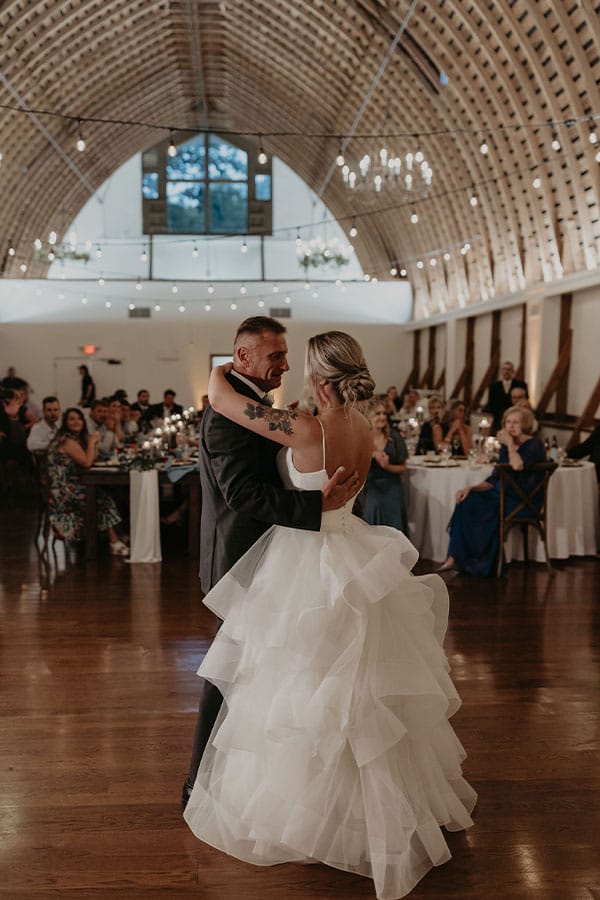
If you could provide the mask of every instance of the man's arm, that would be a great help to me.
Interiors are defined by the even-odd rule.
[[[48,445],[48,440],[44,438],[42,423],[37,423],[32,427],[27,439],[27,449],[31,452],[46,450]]]

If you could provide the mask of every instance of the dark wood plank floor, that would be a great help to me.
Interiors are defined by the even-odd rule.
[[[179,809],[180,786],[187,767],[198,693],[195,670],[213,626],[200,601],[196,562],[187,559],[183,530],[170,539],[162,565],[131,566],[101,549],[97,562],[66,561],[60,546],[56,558],[41,566],[32,542],[33,518],[23,509],[0,506],[0,783],[0,897],[6,900],[59,897],[68,900],[195,898],[206,900],[350,900],[374,897],[370,881],[316,865],[257,868],[237,862],[197,842],[184,824]],[[448,835],[454,860],[427,875],[411,898],[546,898],[569,900],[600,898],[600,559],[570,561],[551,579],[542,567],[516,566],[500,581],[456,578],[451,583],[451,618],[447,648],[463,705],[453,724],[468,751],[465,775],[480,794],[475,827],[466,834]]]

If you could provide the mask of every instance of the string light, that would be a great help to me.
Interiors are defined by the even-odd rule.
[[[313,299],[317,299],[319,298],[319,294],[318,291],[314,291],[312,294]]]
[[[478,204],[478,199],[476,195],[472,194],[470,198],[470,204],[474,209]]]
[[[20,266],[20,271],[24,273],[26,272],[28,267],[27,266],[24,262]]]
[[[407,270],[404,268],[403,267],[400,271],[400,276],[404,278],[407,274]]]
[[[135,287],[137,291],[141,291],[142,289],[142,284],[140,279],[138,276]]]
[[[489,148],[487,143],[484,140],[480,146],[480,151],[482,155],[487,156],[489,152]]]
[[[82,121],[80,117],[78,120],[78,137],[76,143],[76,148],[78,152],[84,152],[86,148],[86,143],[83,137],[82,128]]]
[[[88,300],[87,296],[85,296],[81,298],[81,302],[83,305],[87,305],[88,301]]]
[[[260,308],[264,308],[265,304],[264,300],[260,299],[257,304],[258,307]]]
[[[275,294],[279,292],[279,288],[277,284],[274,284],[272,288],[272,292]]]
[[[212,295],[214,293],[215,289],[213,285],[211,284],[209,284],[207,289],[208,293]]]
[[[169,157],[174,158],[177,154],[177,150],[176,146],[174,142],[174,137],[172,129],[170,132],[170,141],[168,146],[167,153]]]
[[[555,131],[552,136],[551,146],[554,151],[560,151],[561,147],[561,146],[557,135]]]
[[[128,309],[131,311],[135,310],[136,307],[134,303],[132,302],[128,304]]]
[[[356,222],[355,218],[353,218],[351,227],[349,231],[349,236],[353,238],[357,236],[358,232],[358,230],[356,226]]]
[[[34,240],[33,245],[34,243],[34,248],[38,251],[42,249],[42,241],[38,238]]]
[[[210,312],[212,308],[210,304],[206,303],[204,307],[205,311]]]
[[[199,254],[198,248],[196,244],[194,244],[192,252],[192,256],[193,258],[197,258]]]
[[[52,250],[48,252],[47,257],[50,262],[52,262],[54,261],[56,257],[53,251]]]
[[[148,259],[148,254],[146,250],[147,249],[143,249],[141,253],[140,258],[142,262],[146,262]]]
[[[101,259],[103,255],[103,253],[100,245],[98,245],[96,251],[96,257],[97,259]]]
[[[112,304],[110,300],[106,300],[108,301],[105,301],[105,307],[106,309],[110,309],[112,306]]]
[[[445,252],[443,256],[443,258],[445,261],[449,261],[451,259],[451,255],[449,252]]]
[[[343,147],[342,142],[340,139],[338,154],[336,159],[336,163],[338,167],[342,167],[345,165],[345,161],[343,153]]]
[[[8,254],[9,256],[14,257],[16,253],[16,252],[13,246],[9,243]]]
[[[418,223],[419,219],[417,212],[414,209],[411,215],[410,220],[413,225]]]
[[[174,294],[177,294],[178,292],[178,288],[176,284],[173,284],[171,288],[171,292]]]
[[[597,143],[598,139],[596,130],[592,128],[592,129],[589,134],[589,140],[592,145],[594,145]]]
[[[101,276],[98,278],[98,282],[99,286],[103,286],[105,282],[105,280],[103,276]]]
[[[185,312],[186,308],[183,304],[178,307],[179,312],[181,313]]]
[[[263,135],[259,134],[259,151],[257,159],[259,165],[265,165],[267,162],[267,156],[264,149],[262,141],[262,136]]]
[[[245,295],[247,291],[247,289],[245,285],[243,283],[240,287],[240,294]]]
[[[230,304],[230,309],[234,311],[237,310],[237,304],[234,302]]]
[[[291,298],[290,296],[286,296],[284,300],[285,303],[289,305],[291,302]]]
[[[532,185],[534,189],[539,189],[541,186],[541,178],[537,177],[533,179]]]
[[[417,263],[417,267],[418,269],[422,269],[424,265],[422,261],[420,260],[418,260]]]
[[[161,308],[160,304],[155,304],[154,309],[157,313],[158,312],[162,309]]]
[[[390,269],[390,274],[392,277],[396,277],[398,273],[397,267],[393,266]]]
[[[309,291],[311,287],[310,283],[307,279],[304,284],[304,289],[305,291]]]
[[[242,254],[246,254],[248,250],[248,247],[246,241],[244,240],[241,246],[240,250]]]

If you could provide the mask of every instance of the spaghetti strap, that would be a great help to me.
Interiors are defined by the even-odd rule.
[[[319,416],[316,417],[320,425],[322,433],[322,459],[323,457],[322,469],[326,471],[326,461],[325,438],[325,431],[323,425]]]

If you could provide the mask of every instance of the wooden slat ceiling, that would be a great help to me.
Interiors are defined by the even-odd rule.
[[[594,264],[600,255],[598,148],[589,141],[590,121],[556,127],[561,151],[551,149],[552,129],[531,124],[600,115],[600,2],[596,0],[514,0],[510,2],[441,0],[418,4],[359,125],[358,132],[436,132],[417,139],[389,139],[398,154],[420,148],[435,169],[431,196],[418,204],[419,224],[409,222],[413,207],[399,192],[348,191],[336,170],[324,191],[323,200],[348,231],[355,216],[359,233],[353,242],[365,271],[384,280],[395,262],[405,267],[415,290],[417,318],[519,289]],[[345,136],[410,4],[393,0],[83,0],[14,0],[0,4],[0,104],[17,104],[8,82],[30,109],[192,128],[205,127],[255,133],[296,132],[293,136],[264,137],[265,149],[281,158],[318,192],[338,151],[339,138],[311,137],[312,133]],[[80,170],[73,170],[26,114],[0,108],[0,267],[7,276],[20,276],[19,263],[26,259],[30,276],[44,275],[44,265],[33,260],[33,241],[53,228],[61,236],[91,193],[133,154],[165,138],[165,130],[145,125],[85,124],[86,153],[76,153],[77,123],[46,117],[39,119]],[[357,158],[381,142],[354,139],[345,155]],[[15,258],[5,255],[10,241],[18,249]],[[473,246],[465,256],[458,251],[466,240]],[[486,157],[478,149],[484,138],[490,149]],[[476,208],[468,203],[472,192],[479,198]],[[542,180],[539,190],[531,185],[537,175]]]

